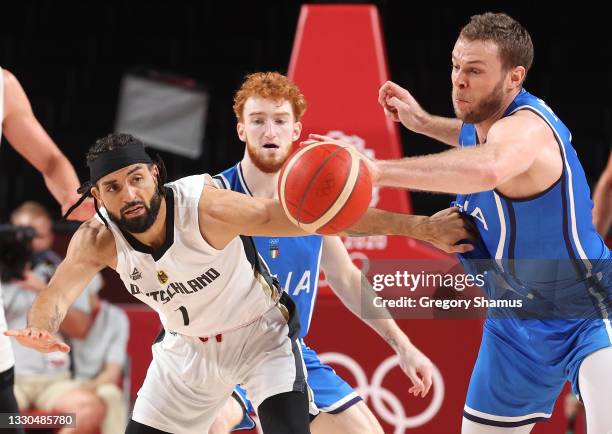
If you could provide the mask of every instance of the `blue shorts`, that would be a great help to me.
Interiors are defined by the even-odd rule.
[[[362,399],[347,382],[342,379],[331,367],[321,362],[316,352],[300,340],[303,357],[307,370],[307,382],[312,391],[315,404],[319,411],[335,414],[340,413],[351,407]],[[233,430],[248,429],[255,426],[248,414],[254,410],[246,395],[246,391],[237,385],[234,392],[234,396],[242,404],[245,411],[245,419]]]
[[[587,356],[600,349],[612,346],[612,328],[609,320],[597,319],[557,320],[544,320],[494,319],[488,318],[485,323],[481,345],[468,390],[464,412],[464,417],[475,422],[500,427],[512,427],[530,424],[540,420],[550,418],[556,399],[566,381],[570,381],[575,394],[579,394],[578,374],[581,363]]]

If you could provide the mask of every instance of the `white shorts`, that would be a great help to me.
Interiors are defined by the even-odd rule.
[[[222,335],[221,342],[213,337],[204,343],[197,337],[166,333],[162,341],[153,345],[153,359],[135,403],[132,419],[137,422],[164,431],[175,433],[206,433],[216,416],[231,394],[236,384],[243,384],[248,390],[256,409],[266,398],[282,393],[307,390],[306,373],[297,338],[297,314],[288,323],[278,307],[274,307],[252,324]]]

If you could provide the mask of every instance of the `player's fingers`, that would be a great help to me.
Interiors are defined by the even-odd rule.
[[[49,342],[55,342],[56,338],[49,332],[45,330],[43,330],[37,329],[38,333],[39,339],[45,340]]]
[[[58,351],[62,352],[67,353],[70,351],[70,348],[66,343],[62,342],[57,342],[53,345],[54,351]]]
[[[464,222],[464,223],[474,234],[478,233],[478,229],[477,229],[476,225],[473,220],[469,218],[462,214],[461,213],[461,217]]]
[[[27,331],[26,332],[25,336],[30,338],[34,340],[36,340],[40,339],[41,335],[41,331],[39,329],[35,328],[29,328],[25,330]]]
[[[388,98],[386,104],[391,107],[391,109],[396,111],[397,112],[401,109],[407,107],[406,103],[405,103],[398,98],[394,96],[395,97]]]
[[[383,106],[384,112],[386,117],[395,122],[399,122],[399,118],[396,109],[392,107],[385,104]]]
[[[449,230],[451,234],[453,234],[457,240],[465,240],[476,241],[476,235],[471,229],[471,228],[462,221],[454,221],[452,229]]]
[[[402,89],[400,86],[395,83],[391,81],[386,81],[382,87],[381,86],[381,91],[382,91],[387,95],[392,94],[396,94],[397,91]]]
[[[460,244],[452,246],[450,246],[450,250],[449,253],[466,253],[471,251],[475,248],[472,244],[466,243],[464,244]]]
[[[304,140],[299,143],[299,146],[302,147],[308,146],[319,142],[335,142],[336,140],[328,136],[326,136],[318,134],[310,133],[307,140]]]
[[[424,386],[422,381],[417,374],[416,370],[414,368],[410,368],[406,373],[413,385],[414,386],[409,389],[409,392],[414,394],[414,396],[417,396],[419,392],[423,389]]]
[[[4,335],[7,336],[18,337],[27,335],[27,331],[25,330],[21,330],[9,329],[4,332]]]
[[[393,105],[389,103],[391,99],[392,98],[396,98],[392,95],[386,95],[384,101],[384,106],[385,108],[393,113],[397,113],[397,111],[396,109]]]
[[[463,228],[464,232],[462,238],[463,239],[469,240],[472,241],[476,241],[477,237],[476,236],[469,228],[465,227]]]
[[[388,80],[380,87],[379,92],[379,96],[385,96],[392,92],[397,85],[391,81]]]
[[[422,397],[424,397],[428,394],[433,382],[433,378],[432,380],[433,375],[432,370],[430,366],[426,366],[421,369],[421,373],[422,379],[424,385],[424,389],[422,392]]]
[[[378,95],[378,101],[383,107],[385,106],[386,92],[387,82],[386,82],[379,88]]]
[[[311,133],[310,135],[309,133],[309,139],[315,140],[318,141],[323,141],[327,142],[332,141],[332,142],[336,140],[335,139],[331,137],[323,135]]]

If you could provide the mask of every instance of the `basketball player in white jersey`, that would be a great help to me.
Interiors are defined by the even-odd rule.
[[[43,176],[49,190],[61,206],[63,213],[79,199],[75,189],[79,184],[74,168],[44,130],[34,115],[27,96],[15,76],[8,71],[0,68],[0,135],[3,134],[14,149],[36,168]],[[2,292],[0,286],[0,413],[15,413],[19,411],[13,394],[14,372],[14,357],[9,339],[3,333],[6,329],[6,324],[2,302]],[[89,201],[76,210],[73,218],[83,220],[89,218],[93,213],[93,204]]]
[[[260,261],[250,235],[291,236],[307,235],[288,220],[280,204],[272,199],[256,198],[217,188],[209,175],[200,175],[184,178],[164,186],[165,171],[160,161],[153,162],[140,141],[126,134],[112,134],[94,144],[87,157],[91,180],[78,191],[92,196],[105,207],[99,210],[98,217],[83,224],[71,240],[66,257],[45,290],[41,292],[30,311],[27,329],[7,331],[22,344],[45,352],[70,350],[53,336],[67,309],[95,274],[106,266],[116,270],[130,292],[158,312],[166,333],[153,347],[153,359],[135,405],[126,433],[205,433],[237,383],[248,389],[265,433],[308,433],[308,391],[302,359],[296,339],[299,333],[299,320],[291,299],[270,276]],[[369,210],[352,229],[362,233],[403,233],[406,215]]]

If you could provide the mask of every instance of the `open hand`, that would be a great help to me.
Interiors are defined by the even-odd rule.
[[[5,335],[15,337],[21,345],[31,348],[43,353],[55,352],[57,351],[66,353],[70,351],[70,347],[65,343],[60,340],[53,334],[47,331],[33,327],[29,327],[21,330],[8,330],[4,332]]]
[[[399,364],[404,373],[408,376],[414,386],[409,388],[409,392],[415,396],[421,395],[423,398],[427,395],[432,385],[433,365],[431,361],[413,344],[409,344],[409,346],[399,351],[398,350]]]

